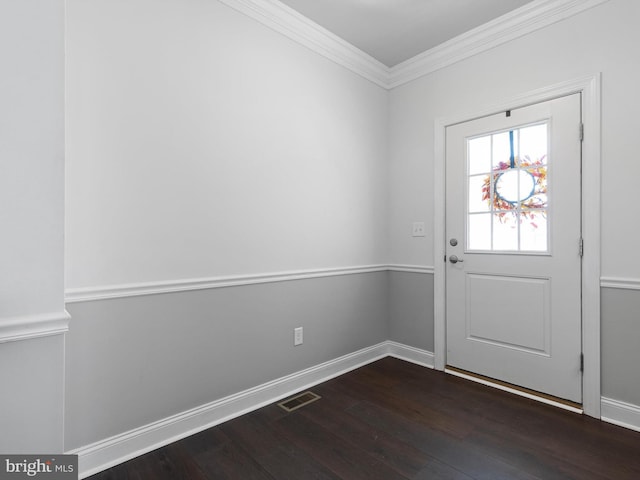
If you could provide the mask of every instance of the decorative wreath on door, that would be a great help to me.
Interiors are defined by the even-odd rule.
[[[519,217],[519,221],[528,220],[532,227],[539,228],[534,219],[539,216],[546,218],[547,195],[547,167],[545,163],[546,156],[533,160],[528,156],[518,157],[514,155],[513,146],[513,132],[510,132],[511,156],[508,162],[501,162],[485,177],[482,187],[482,200],[487,201],[502,223]]]

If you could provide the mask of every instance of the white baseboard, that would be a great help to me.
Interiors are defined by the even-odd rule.
[[[378,344],[281,378],[210,403],[68,452],[79,456],[79,478],[85,478],[116,465],[206,429],[268,405],[303,390],[385,357],[390,356],[429,368],[434,368],[434,353],[391,341]],[[620,426],[640,432],[640,406],[602,397],[602,420]]]
[[[424,350],[402,344],[395,342],[389,341],[387,343],[389,356],[403,360],[433,369],[434,367],[434,353]]]
[[[635,405],[604,397],[601,398],[601,419],[604,421],[633,430],[640,432],[640,406]]]
[[[303,390],[385,357],[391,356],[433,368],[433,353],[388,341],[341,357],[207,404],[129,431],[68,452],[79,456],[79,470],[80,478],[84,478],[121,463],[206,429],[270,404]]]

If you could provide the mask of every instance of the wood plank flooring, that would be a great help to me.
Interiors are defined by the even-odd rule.
[[[640,433],[566,411],[392,358],[386,358],[312,388],[322,399],[289,414],[276,405],[271,405],[142,456],[93,476],[91,480],[174,480],[271,479],[418,480],[577,479],[581,480],[640,479]]]

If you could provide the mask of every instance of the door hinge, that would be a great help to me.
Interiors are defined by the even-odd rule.
[[[580,258],[582,258],[584,254],[584,243],[583,238],[580,238],[579,243],[579,254]]]
[[[582,352],[580,355],[580,372],[584,372],[584,355]]]
[[[584,124],[582,123],[580,123],[579,128],[579,138],[581,142],[584,141]]]

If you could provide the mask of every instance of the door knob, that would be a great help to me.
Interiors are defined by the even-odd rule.
[[[449,257],[449,261],[453,264],[455,264],[459,262],[463,262],[465,260],[459,259],[456,255],[452,255]]]

